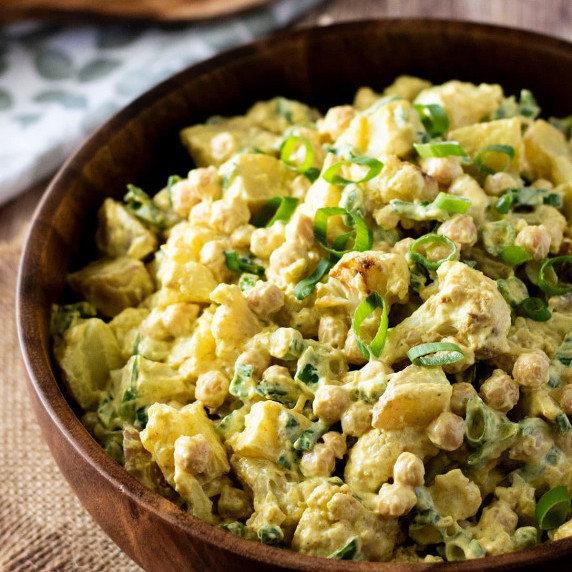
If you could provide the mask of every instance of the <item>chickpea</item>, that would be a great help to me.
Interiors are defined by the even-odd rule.
[[[258,257],[264,259],[268,259],[272,253],[282,245],[285,239],[284,236],[284,224],[276,224],[269,228],[261,228],[255,229],[252,233],[250,243],[250,248],[253,254]]]
[[[543,178],[540,178],[531,183],[531,187],[537,188],[540,189],[545,189],[549,190],[554,188],[554,186],[552,182],[548,180]]]
[[[482,385],[479,392],[482,399],[492,408],[505,413],[511,409],[517,404],[519,397],[519,385],[507,374],[503,370],[497,369],[493,373]]]
[[[538,388],[543,384],[548,382],[549,378],[549,369],[550,361],[547,355],[541,350],[536,350],[531,352],[520,355],[515,362],[512,374],[515,381],[521,386],[532,388]]]
[[[450,219],[442,223],[437,232],[438,234],[443,235],[462,246],[472,246],[477,242],[478,234],[476,226],[472,217],[461,214],[456,214]]]
[[[393,247],[392,252],[398,254],[405,256],[409,254],[410,247],[415,241],[413,238],[409,237],[401,240],[396,243]]]
[[[265,370],[270,366],[270,357],[267,351],[251,349],[243,352],[237,357],[236,363],[239,364],[249,365],[253,367],[253,374],[255,378],[260,378]]]
[[[174,461],[176,466],[181,468],[185,472],[192,475],[196,475],[204,472],[212,461],[214,456],[211,445],[206,438],[201,433],[191,437],[183,435],[177,438],[174,444]]]
[[[237,249],[245,249],[249,248],[251,241],[252,235],[255,229],[256,228],[249,224],[245,224],[240,226],[234,230],[232,234],[230,239],[232,248]]]
[[[373,217],[377,225],[383,229],[388,230],[396,228],[400,221],[399,214],[393,211],[389,205],[388,205],[376,210],[373,213]]]
[[[343,349],[347,335],[349,329],[344,318],[330,315],[325,315],[320,318],[318,336],[319,341],[328,344],[337,349]]]
[[[246,201],[240,198],[225,198],[212,203],[211,217],[210,224],[215,230],[228,235],[240,226],[248,224],[251,214]]]
[[[484,187],[485,192],[489,195],[496,196],[502,195],[507,189],[511,188],[518,187],[519,183],[516,178],[509,174],[504,172],[500,172],[486,177]]]
[[[376,512],[384,516],[394,518],[408,514],[417,502],[417,498],[412,488],[399,484],[394,484],[384,483],[379,491]]]
[[[542,224],[538,225],[533,225],[523,228],[516,237],[515,244],[526,250],[532,257],[535,261],[540,261],[547,257],[550,251],[551,239],[551,235],[547,228]]]
[[[353,403],[344,411],[341,417],[342,430],[344,434],[358,437],[362,435],[371,428],[372,416],[372,408],[366,403],[360,400]]]
[[[449,451],[453,451],[459,448],[463,442],[465,431],[465,426],[463,418],[451,412],[446,411],[442,413],[427,426],[426,432],[431,442],[437,447],[443,450]]]
[[[250,308],[259,316],[267,316],[276,312],[284,305],[284,295],[278,286],[270,282],[257,281],[255,285],[244,295]]]
[[[161,317],[162,324],[169,334],[175,337],[180,337],[190,332],[195,321],[197,319],[200,308],[197,304],[189,303],[175,303],[166,307]]]
[[[309,477],[326,477],[332,474],[335,468],[335,455],[331,448],[322,443],[318,443],[312,450],[304,454],[300,462],[300,467],[304,476]]]
[[[325,385],[318,388],[315,395],[313,403],[313,412],[320,418],[327,422],[332,423],[340,420],[342,413],[349,407],[351,400],[348,392],[343,386]]]
[[[214,159],[221,163],[227,160],[234,153],[238,151],[239,143],[234,135],[229,132],[221,132],[213,137],[211,141],[211,152]]]
[[[354,332],[350,329],[348,332],[343,350],[346,357],[348,363],[356,365],[364,365],[367,361],[359,349],[356,340]]]
[[[457,157],[449,156],[451,157],[437,158],[430,158],[422,160],[421,167],[426,173],[437,180],[441,184],[447,186],[451,184],[453,180],[463,174],[463,170],[460,161]]]
[[[560,396],[559,403],[565,413],[572,416],[572,385],[568,385],[563,388]]]
[[[224,253],[228,248],[227,242],[220,240],[208,241],[201,249],[200,254],[200,262],[209,268],[216,279],[220,282],[226,282],[231,280],[233,276],[233,272],[227,267],[226,260]]]
[[[393,471],[394,482],[405,486],[414,487],[422,486],[424,482],[425,469],[422,459],[414,454],[409,452],[405,452],[400,454],[395,463]]]
[[[345,435],[334,431],[329,431],[322,436],[322,439],[327,447],[331,449],[337,459],[342,459],[347,450]]]
[[[304,214],[296,212],[288,223],[285,228],[285,236],[286,242],[292,243],[299,242],[308,249],[311,248],[314,242],[314,222],[312,218]]]
[[[215,370],[204,373],[199,376],[196,383],[195,396],[197,400],[201,402],[205,406],[215,409],[223,403],[228,393],[230,382],[229,378],[223,373]]]

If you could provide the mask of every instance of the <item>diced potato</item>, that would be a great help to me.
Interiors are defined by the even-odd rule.
[[[141,260],[156,250],[158,243],[156,235],[127,210],[124,205],[108,197],[98,212],[98,227],[95,238],[98,248],[104,255],[114,258],[122,256],[127,256]]]
[[[133,354],[134,345],[137,335],[138,329],[141,323],[149,314],[149,310],[145,308],[126,308],[112,319],[109,324],[117,340],[123,356],[126,360]]]
[[[231,440],[233,448],[239,455],[266,459],[273,462],[277,462],[281,454],[287,446],[287,441],[294,442],[298,436],[310,426],[311,422],[304,416],[294,411],[289,411],[281,404],[274,401],[262,401],[254,404],[250,412],[245,416],[245,429]]]
[[[500,85],[483,83],[479,85],[453,80],[440,85],[430,87],[421,91],[415,100],[415,104],[439,104],[444,108],[449,118],[450,129],[455,129],[463,126],[470,125],[491,117],[501,104],[503,97],[503,91]]]
[[[179,262],[173,259],[167,259],[162,264],[158,274],[162,287],[160,300],[162,305],[183,302],[208,302],[210,294],[217,286],[217,282],[210,269],[202,264],[193,261],[183,262]]]
[[[171,401],[185,403],[194,398],[194,386],[184,380],[178,372],[166,364],[149,360],[139,355],[131,357],[122,370],[122,375],[119,381],[119,386],[114,389],[116,410],[130,402],[134,403],[130,406],[135,410],[157,402],[164,403]]]
[[[568,181],[568,177],[570,170],[570,151],[565,137],[560,131],[546,121],[538,119],[527,130],[524,137],[525,157],[536,178],[546,178],[552,180],[558,184]],[[553,174],[557,174],[559,179],[567,177],[563,180],[553,180]]]
[[[179,409],[163,404],[155,403],[148,409],[148,422],[146,428],[140,433],[141,441],[146,450],[150,452],[170,484],[174,484],[175,463],[174,456],[176,440],[182,436],[190,436],[203,435],[207,440],[213,453],[210,463],[204,470],[205,480],[211,480],[229,471],[230,468],[226,453],[212,423],[206,414],[200,402],[195,402]]]
[[[345,145],[350,144],[364,154],[370,157],[378,157],[382,154],[392,154],[401,157],[405,157],[413,151],[413,144],[417,139],[417,133],[424,130],[418,113],[407,100],[398,100],[387,103],[355,117],[348,128],[338,139],[335,144],[337,148],[341,148]]]
[[[502,119],[465,126],[449,131],[448,139],[459,143],[471,158],[475,158],[481,150],[490,145],[505,145],[513,147],[515,154],[507,170],[519,172],[522,153],[522,137],[521,133],[522,119],[518,117],[508,119]],[[507,160],[506,154],[498,153],[498,165],[494,164],[495,156],[486,156],[487,165],[501,169]]]
[[[272,153],[280,139],[275,135],[254,125],[252,121],[244,117],[235,117],[215,122],[188,127],[182,130],[180,134],[181,141],[186,148],[198,167],[207,167],[211,165],[219,166],[230,158],[234,153],[244,148],[255,148],[265,152]]]
[[[383,94],[386,95],[392,95],[404,98],[412,102],[423,89],[427,89],[431,86],[430,82],[421,78],[407,75],[402,75],[397,77],[393,83],[384,89]]]
[[[287,167],[285,163],[270,155],[257,153],[243,153],[235,157],[230,161],[221,166],[220,172],[228,179],[228,185],[224,196],[231,198],[241,198],[247,201],[250,206],[256,208],[274,196],[290,196],[293,179],[297,176],[297,172]]]
[[[97,405],[102,394],[108,388],[111,370],[119,368],[124,364],[117,341],[110,327],[104,322],[96,317],[81,322],[66,331],[60,343],[56,344],[54,351],[56,359],[63,375],[64,380],[72,396],[83,409],[90,409]]]
[[[151,277],[142,262],[128,257],[120,257],[113,259],[102,259],[91,263],[82,269],[69,275],[68,280],[70,286],[96,307],[105,316],[113,317],[126,308],[136,306],[154,291],[154,286]]]
[[[379,428],[388,430],[401,428],[409,426],[421,427],[425,426],[447,408],[452,394],[452,388],[443,371],[440,367],[433,367],[429,368],[412,365],[390,377],[386,390],[374,407],[372,425]]]

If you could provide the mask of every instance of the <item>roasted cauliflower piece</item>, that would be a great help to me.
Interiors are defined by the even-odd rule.
[[[451,261],[442,264],[437,271],[439,282],[439,291],[431,296],[414,312],[399,324],[388,331],[387,340],[381,357],[386,363],[391,364],[403,359],[411,347],[423,343],[439,341],[446,337],[451,337],[469,348],[482,358],[492,357],[508,350],[507,338],[511,324],[510,308],[500,293],[495,282],[480,272],[461,262]]]

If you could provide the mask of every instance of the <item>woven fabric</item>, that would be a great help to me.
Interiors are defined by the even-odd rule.
[[[15,312],[15,294],[18,260],[25,229],[21,228],[14,240],[0,245],[0,313],[3,323],[0,329],[0,434],[0,569],[4,572],[91,572],[95,571],[136,572],[142,570],[114,544],[80,504],[60,472],[44,440],[31,408],[25,384],[26,372],[18,345]]]

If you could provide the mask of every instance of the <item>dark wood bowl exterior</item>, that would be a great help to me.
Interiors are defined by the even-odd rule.
[[[322,109],[350,101],[355,89],[363,84],[379,88],[404,72],[441,82],[451,78],[501,83],[510,94],[524,87],[532,89],[546,114],[569,115],[572,89],[572,46],[565,42],[516,30],[449,21],[389,20],[362,22],[288,32],[227,53],[178,74],[138,99],[101,128],[59,171],[37,209],[22,259],[19,280],[18,316],[20,341],[29,374],[29,388],[37,418],[57,463],[82,503],[114,541],[148,572],[222,570],[230,572],[256,569],[260,572],[284,570],[324,571],[483,570],[535,569],[541,562],[559,570],[572,555],[572,538],[497,557],[451,564],[360,563],[323,560],[265,546],[237,537],[190,516],[141,485],[107,455],[82,426],[73,407],[67,401],[53,368],[49,335],[49,307],[65,293],[65,273],[85,263],[92,255],[96,211],[106,195],[120,197],[129,181],[151,191],[159,190],[171,173],[185,173],[193,166],[177,140],[180,127],[205,120],[209,115],[242,113],[252,102],[279,94],[313,104]]]

